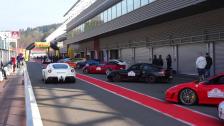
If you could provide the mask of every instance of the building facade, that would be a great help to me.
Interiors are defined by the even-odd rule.
[[[164,62],[164,67],[166,67],[166,57],[169,53],[172,58],[172,68],[182,74],[195,74],[197,73],[195,65],[196,58],[200,55],[204,55],[208,52],[213,59],[214,63],[212,69],[212,73],[218,73],[224,71],[224,14],[224,2],[221,0],[94,0],[91,5],[81,11],[68,22],[66,26],[66,30],[67,38],[64,42],[68,48],[74,49],[77,56],[84,57],[88,54],[90,58],[98,58],[102,61],[106,62],[110,59],[121,59],[126,61],[129,65],[140,62],[152,62],[153,55],[162,55]]]
[[[16,56],[17,46],[17,40],[19,37],[19,32],[15,31],[11,32],[0,32],[0,61],[4,62],[2,63],[4,64],[8,62],[9,62],[11,57],[15,57]]]

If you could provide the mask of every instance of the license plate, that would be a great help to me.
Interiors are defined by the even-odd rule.
[[[65,72],[57,72],[57,74],[65,74]]]

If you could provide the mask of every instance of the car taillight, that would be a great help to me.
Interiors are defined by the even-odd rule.
[[[48,73],[51,73],[52,71],[53,70],[48,70]]]
[[[74,69],[71,69],[72,74],[74,71]]]

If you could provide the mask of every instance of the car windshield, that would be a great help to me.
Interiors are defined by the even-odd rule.
[[[64,64],[55,64],[51,66],[55,69],[68,69],[68,66]]]

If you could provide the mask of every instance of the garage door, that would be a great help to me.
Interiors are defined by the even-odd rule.
[[[179,63],[178,61],[179,65],[178,64],[179,68],[179,72],[183,74],[190,74],[194,75],[197,74],[196,66],[195,64],[197,57],[201,55],[201,54],[205,55],[207,50],[206,44],[202,43],[202,44],[200,43],[198,44],[192,44],[180,45],[178,48],[178,55]]]
[[[224,42],[216,42],[215,45],[215,70],[216,74],[222,72],[224,72]]]
[[[159,55],[163,55],[162,56],[164,62],[164,66],[162,67],[167,68],[166,59],[167,55],[170,54],[171,56],[171,58],[174,58],[173,49],[173,47],[171,46],[165,46],[163,47],[154,47],[153,50],[153,55],[157,55],[157,59],[159,56]],[[174,61],[172,60],[173,62],[172,63],[172,67],[175,68]]]
[[[134,63],[133,60],[134,56],[133,53],[133,49],[131,48],[132,49],[128,48],[130,49],[122,49],[121,52],[121,59],[126,62],[130,65],[132,65]]]
[[[135,48],[135,63],[149,63],[149,59],[151,58],[150,51],[150,49],[145,47],[140,47],[142,48]]]

